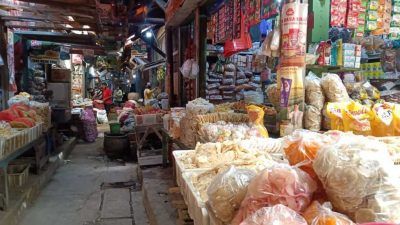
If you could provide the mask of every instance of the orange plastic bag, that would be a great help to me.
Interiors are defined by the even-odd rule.
[[[319,202],[315,201],[304,211],[303,216],[309,225],[355,225],[349,218],[342,214],[338,213],[332,211],[330,203],[324,203],[322,206]]]

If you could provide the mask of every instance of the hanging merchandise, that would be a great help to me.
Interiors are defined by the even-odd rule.
[[[280,109],[279,118],[281,120],[290,120],[290,124],[293,126],[294,130],[302,128],[303,115],[304,103],[304,94],[305,92],[303,82],[303,68],[297,67],[282,67],[278,69],[278,73],[277,84],[279,89],[280,95]]]
[[[217,14],[217,19],[216,23],[217,27],[216,31],[216,35],[215,39],[216,43],[221,43],[225,41],[226,39],[226,26],[225,22],[226,18],[225,13],[225,5],[223,5],[218,11],[216,14]]]
[[[306,44],[307,38],[307,23],[308,3],[302,3],[296,2],[294,3],[289,3],[284,5],[282,11],[282,15],[281,24],[282,28],[281,61],[281,66],[299,66],[301,67],[305,65],[305,57],[307,48]]]
[[[392,5],[390,0],[370,0],[368,7],[367,24],[367,30],[371,31],[371,34],[376,35],[388,34],[389,32],[391,9]]]
[[[392,13],[390,25],[390,31],[389,35],[390,39],[399,39],[400,37],[400,0],[394,0],[393,3]]]
[[[260,23],[260,8],[261,10],[260,0],[245,0],[245,4],[246,20],[246,27],[249,28],[252,26],[257,24]]]
[[[347,1],[345,0],[332,0],[331,3],[331,17],[330,24],[333,28],[335,26],[340,27],[344,26],[346,18],[347,5]]]
[[[279,3],[274,0],[261,0],[261,19],[268,19],[273,17],[277,15],[278,15],[279,11]]]
[[[236,39],[240,38],[242,26],[241,28],[241,21],[242,17],[241,10],[241,0],[233,0],[234,4],[233,19],[233,38]]]
[[[358,10],[359,10],[358,17],[358,23],[355,32],[355,37],[356,37],[360,38],[364,36],[365,31],[366,17],[366,13],[368,2],[367,0],[361,0],[361,5]]]
[[[241,18],[241,34],[239,39],[228,40],[225,42],[224,49],[224,57],[228,57],[234,54],[248,49],[252,47],[252,41],[250,36],[247,30],[242,28],[246,27],[244,25],[244,20],[243,13],[242,11]]]
[[[350,29],[356,29],[358,26],[358,19],[360,11],[361,5],[361,0],[349,0],[348,3],[348,9],[346,21],[346,27]]]

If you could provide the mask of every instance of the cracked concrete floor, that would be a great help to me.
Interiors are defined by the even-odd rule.
[[[138,183],[137,172],[137,165],[123,162],[110,162],[103,156],[102,149],[103,139],[99,137],[95,143],[87,144],[77,144],[65,165],[59,168],[49,183],[42,191],[39,197],[27,210],[22,216],[20,225],[131,225],[146,225],[148,222],[142,202],[142,192],[134,185]]]

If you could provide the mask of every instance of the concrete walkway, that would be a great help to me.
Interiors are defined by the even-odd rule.
[[[110,162],[103,156],[102,149],[103,138],[98,138],[97,142],[90,144],[78,144],[73,151],[68,159],[63,166],[59,168],[53,178],[30,208],[22,215],[20,225],[134,225],[145,225],[149,224],[144,210],[142,194],[137,176],[137,165],[116,161]]]

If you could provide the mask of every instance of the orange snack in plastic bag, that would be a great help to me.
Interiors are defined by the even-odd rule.
[[[303,216],[309,225],[355,225],[349,218],[342,214],[338,213],[332,211],[330,203],[324,203],[322,206],[319,202],[315,201],[304,211]]]
[[[249,122],[253,124],[258,130],[261,136],[267,138],[269,137],[268,132],[264,125],[263,126],[264,120],[264,112],[263,108],[253,105],[251,105],[246,107],[249,118]]]
[[[321,147],[330,142],[330,138],[322,134],[306,130],[296,130],[292,135],[285,137],[285,139],[283,148],[290,165],[295,165],[300,164],[299,168],[308,173],[313,179],[317,177],[314,171],[312,166],[312,162],[315,158],[318,151]]]

